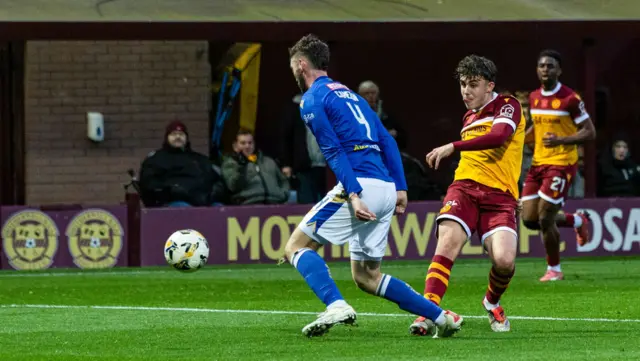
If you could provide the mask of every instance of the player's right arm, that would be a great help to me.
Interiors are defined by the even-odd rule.
[[[355,194],[359,195],[363,190],[359,183],[344,151],[329,121],[324,108],[323,103],[312,94],[307,94],[303,99],[303,103],[301,103],[301,116],[315,137],[318,144],[325,158],[327,163],[343,186],[349,197]]]
[[[528,145],[533,148],[533,146],[535,142],[535,138],[534,125],[532,125],[526,130],[525,134],[524,143]]]
[[[492,149],[498,148],[504,145],[515,131],[522,118],[522,112],[520,103],[516,100],[512,98],[504,98],[508,101],[498,110],[497,115],[494,119],[490,132],[486,134],[472,139],[453,142],[434,149],[426,155],[426,162],[432,168],[438,169],[441,160],[448,157],[456,151],[474,151]]]
[[[408,201],[407,193],[408,187],[406,181],[401,155],[396,141],[382,124],[381,120],[377,117],[375,117],[379,145],[382,151],[382,155],[383,161],[395,183],[397,193],[396,214],[403,214],[406,209]]]
[[[505,98],[508,102],[499,109],[492,125],[491,131],[487,134],[478,137],[473,139],[453,142],[453,146],[455,150],[464,151],[482,150],[498,148],[505,144],[509,138],[515,131],[522,117],[521,105],[515,99]]]

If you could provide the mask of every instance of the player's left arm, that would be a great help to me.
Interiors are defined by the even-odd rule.
[[[401,155],[396,141],[382,124],[381,120],[377,117],[375,117],[379,145],[382,151],[382,155],[383,161],[394,181],[397,191],[407,191],[408,187],[406,181]]]
[[[561,137],[558,139],[561,144],[570,145],[581,144],[587,141],[595,139],[596,135],[595,127],[586,110],[584,102],[578,97],[574,95],[569,104],[569,112],[574,122],[578,128],[578,130],[575,134],[565,137]]]
[[[350,163],[338,140],[338,138],[329,121],[322,102],[312,96],[304,98],[305,102],[302,111],[302,117],[314,136],[329,166],[343,186],[350,198],[354,194],[361,194],[362,188],[357,179]]]

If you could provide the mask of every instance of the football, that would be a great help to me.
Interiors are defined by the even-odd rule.
[[[203,235],[199,232],[191,229],[186,229],[174,232],[165,243],[164,252],[165,259],[170,266],[180,271],[187,272],[193,272],[198,270],[206,264],[209,256],[209,246],[207,241]]]

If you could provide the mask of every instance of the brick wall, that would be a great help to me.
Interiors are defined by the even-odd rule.
[[[207,150],[210,69],[206,42],[196,41],[165,42],[161,41],[33,41],[27,43],[25,104],[26,152],[26,196],[28,204],[75,203],[93,204],[118,203],[124,199],[122,183],[128,181],[127,168],[139,169],[140,163],[148,153],[161,145],[166,124],[176,118],[184,121],[188,127],[194,149],[203,152]],[[89,110],[104,113],[105,125],[105,140],[101,143],[94,143],[87,138],[86,114]]]

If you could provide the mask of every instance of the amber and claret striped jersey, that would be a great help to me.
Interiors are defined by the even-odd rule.
[[[494,124],[505,123],[511,126],[514,132],[502,146],[492,149],[468,151],[462,151],[460,161],[453,180],[472,180],[487,186],[508,192],[515,198],[519,198],[518,180],[520,176],[523,152],[525,128],[526,124],[521,106],[517,99],[511,96],[500,95],[494,93],[493,99],[479,110],[470,110],[463,116],[463,127],[461,131],[461,140],[470,140],[488,134]]]
[[[577,145],[561,145],[550,148],[544,146],[543,141],[547,134],[554,134],[559,137],[565,137],[575,134],[578,130],[578,125],[588,119],[589,115],[585,109],[585,105],[577,93],[559,82],[552,91],[545,91],[540,88],[534,91],[529,95],[530,107],[530,113],[533,121],[535,140],[535,144],[532,165],[536,166],[541,165],[572,165],[578,162]]]

